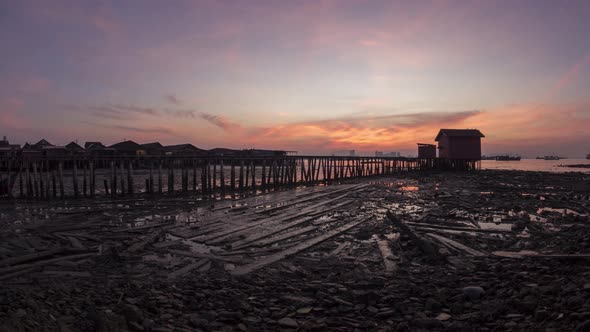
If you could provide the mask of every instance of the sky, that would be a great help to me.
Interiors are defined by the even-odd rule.
[[[43,138],[61,146],[72,141],[101,141],[108,145],[128,138],[143,143],[158,141],[164,144],[191,143],[201,148],[227,147],[295,150],[303,154],[325,154],[354,149],[359,153],[399,151],[406,154],[417,154],[416,143],[433,143],[439,128],[477,128],[486,136],[482,142],[483,154],[513,153],[528,156],[554,154],[579,158],[590,151],[590,1],[527,0],[435,1],[349,0],[275,1],[189,1],[171,0],[61,1],[0,0],[0,134],[15,143],[35,142]]]

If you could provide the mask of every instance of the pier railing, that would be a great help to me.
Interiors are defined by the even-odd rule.
[[[81,156],[43,157],[39,156],[0,157],[0,198],[58,199],[103,196],[127,196],[137,194],[150,194],[195,193],[209,196],[219,194],[223,195],[248,190],[252,191],[276,189],[280,187],[317,184],[348,179],[392,174],[411,171],[446,170],[474,170],[480,168],[480,161],[473,160],[373,157],[303,156],[130,156],[105,157]]]

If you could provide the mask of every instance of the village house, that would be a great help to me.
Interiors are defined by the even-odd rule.
[[[82,155],[85,153],[85,149],[76,142],[72,141],[74,142],[71,142],[65,146],[66,150],[72,155]]]
[[[169,156],[202,156],[208,154],[206,150],[200,149],[191,144],[180,144],[176,145],[169,145],[164,147],[165,154]]]
[[[141,147],[145,150],[145,154],[151,156],[160,156],[164,154],[165,152],[164,146],[158,142],[152,142],[154,143],[149,143],[141,144]]]
[[[87,155],[94,156],[114,156],[116,151],[115,149],[111,148],[107,148],[105,145],[100,142],[86,142],[84,146]]]
[[[436,145],[432,144],[418,143],[418,158],[436,158]]]
[[[0,142],[0,157],[7,156],[12,156],[17,154],[17,153],[20,149],[20,145],[18,144],[10,144],[5,135],[2,140]]]
[[[115,154],[119,156],[141,156],[145,155],[145,149],[139,144],[130,140],[117,143],[110,146],[108,146],[116,151]]]
[[[481,138],[485,137],[478,129],[441,129],[434,140],[438,142],[439,158],[456,159],[477,160],[481,160]]]
[[[287,151],[277,150],[271,150],[251,149],[245,149],[247,150],[242,150],[242,154],[244,155],[251,156],[283,156],[287,155]]]
[[[234,156],[239,155],[241,154],[239,150],[236,150],[224,148],[216,148],[208,150],[208,154],[214,156]]]

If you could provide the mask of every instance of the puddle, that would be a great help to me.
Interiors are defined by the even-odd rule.
[[[484,191],[480,192],[480,195],[484,196],[488,195],[492,195],[495,193],[492,191]]]
[[[399,188],[402,191],[409,191],[413,192],[414,191],[418,191],[419,189],[419,187],[415,186],[403,186]]]

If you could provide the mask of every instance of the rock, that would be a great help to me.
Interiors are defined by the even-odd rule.
[[[370,307],[367,307],[367,310],[371,313],[375,314],[379,311],[376,307],[372,306],[368,306]]]
[[[189,320],[190,324],[194,327],[205,327],[209,324],[208,320],[200,317],[201,316],[195,315],[191,315],[189,318]]]
[[[278,320],[278,324],[281,326],[292,328],[297,328],[298,326],[298,322],[293,319],[289,317],[285,317]]]
[[[485,293],[484,289],[482,287],[476,286],[467,286],[469,287],[464,287],[462,290],[463,295],[468,299],[472,301],[477,300],[479,300]]]
[[[436,318],[437,320],[442,321],[446,321],[450,319],[451,317],[452,316],[446,313],[440,313]]]
[[[535,310],[535,315],[534,317],[536,321],[542,321],[549,317],[549,315],[547,311],[545,310],[537,310],[536,312]]]
[[[441,322],[439,320],[431,318],[418,318],[420,319],[416,319],[412,320],[412,325],[420,328],[429,329],[439,328],[443,326]]]
[[[432,298],[428,298],[426,301],[425,306],[425,310],[433,312],[436,312],[440,310],[442,306],[439,302]]]
[[[27,314],[27,312],[23,309],[18,309],[15,314],[15,317],[18,318],[22,318],[26,316]]]
[[[143,320],[143,314],[141,310],[135,305],[131,304],[121,304],[118,309],[120,314],[124,316],[128,322],[142,322]]]
[[[299,308],[297,311],[298,314],[307,314],[311,312],[312,311],[312,307],[302,307],[304,308]]]

